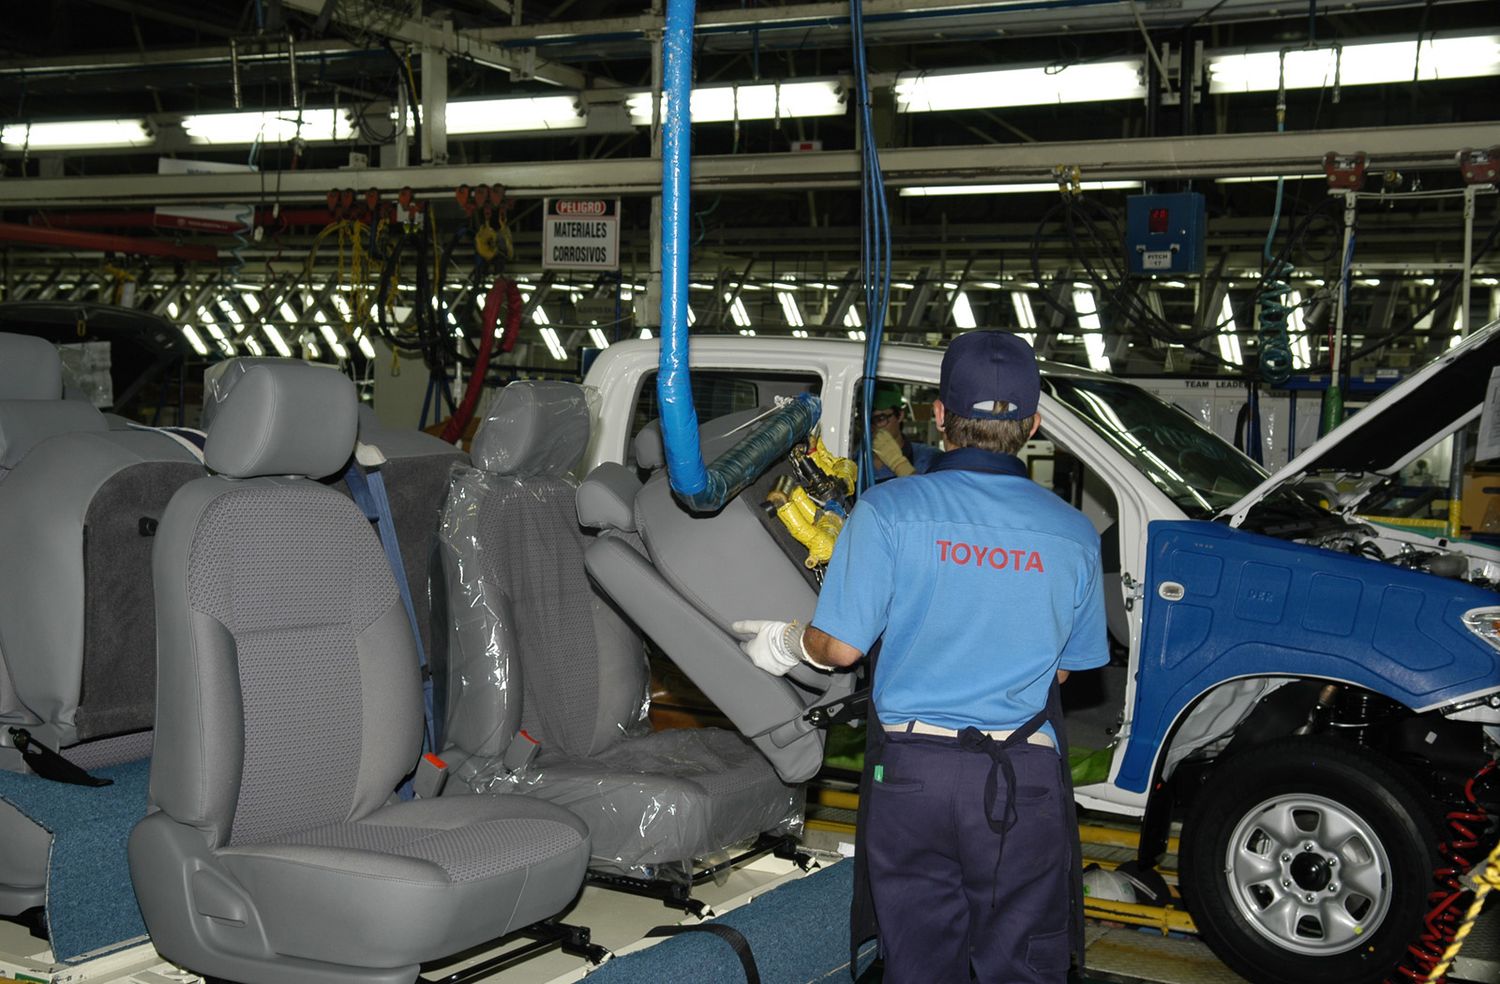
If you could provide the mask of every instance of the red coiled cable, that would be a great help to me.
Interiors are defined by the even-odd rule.
[[[457,444],[473,416],[481,392],[484,386],[502,301],[506,309],[504,332],[500,342],[500,351],[507,354],[513,350],[519,334],[523,304],[517,284],[507,278],[498,276],[487,296],[482,319],[482,333],[474,368],[469,378],[462,401],[439,435],[442,440]]]
[[[1478,830],[1485,825],[1489,813],[1476,801],[1475,785],[1497,767],[1491,760],[1466,782],[1464,789],[1465,805],[1449,812],[1446,817],[1449,838],[1439,844],[1440,860],[1433,875],[1436,886],[1429,896],[1430,910],[1425,918],[1423,932],[1416,942],[1409,946],[1407,954],[1393,976],[1397,982],[1425,982],[1453,939],[1462,915],[1459,902],[1469,892],[1460,879],[1475,865],[1467,853],[1480,846]]]

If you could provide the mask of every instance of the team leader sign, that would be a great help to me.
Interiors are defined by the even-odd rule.
[[[545,199],[543,242],[543,269],[615,270],[619,268],[619,229],[620,199],[566,199]]]

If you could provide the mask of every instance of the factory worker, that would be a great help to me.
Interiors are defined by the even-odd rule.
[[[903,427],[909,415],[909,408],[899,385],[892,383],[881,383],[876,388],[871,416],[872,447],[875,457],[875,482],[882,482],[892,478],[927,472],[940,451],[930,444],[912,441],[904,434]]]
[[[957,336],[945,354],[934,415],[947,449],[926,473],[865,490],[836,544],[811,627],[772,621],[736,622],[746,653],[767,672],[782,674],[802,660],[825,669],[851,666],[879,646],[873,677],[871,737],[861,798],[854,937],[860,941],[860,888],[868,887],[889,984],[1064,984],[1072,954],[1082,955],[1079,846],[1057,685],[1072,671],[1104,666],[1108,659],[1098,536],[1087,518],[1029,478],[1016,454],[1038,428],[1039,375],[1034,353],[1023,340],[1006,332],[984,331]]]

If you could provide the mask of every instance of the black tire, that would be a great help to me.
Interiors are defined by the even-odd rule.
[[[1180,857],[1183,897],[1204,939],[1226,965],[1255,984],[1306,984],[1311,981],[1378,984],[1389,975],[1421,931],[1436,862],[1437,830],[1431,799],[1401,766],[1385,756],[1348,743],[1319,737],[1289,737],[1260,744],[1217,765],[1183,823]]]

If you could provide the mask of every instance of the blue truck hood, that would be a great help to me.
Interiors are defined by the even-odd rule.
[[[1134,718],[1128,746],[1115,784],[1128,790],[1145,791],[1173,724],[1197,698],[1220,683],[1244,677],[1297,676],[1353,683],[1421,711],[1500,689],[1500,654],[1463,626],[1462,615],[1472,609],[1500,604],[1500,594],[1463,582],[1326,549],[1284,541],[1206,521],[1156,521],[1149,525],[1142,635]]]

